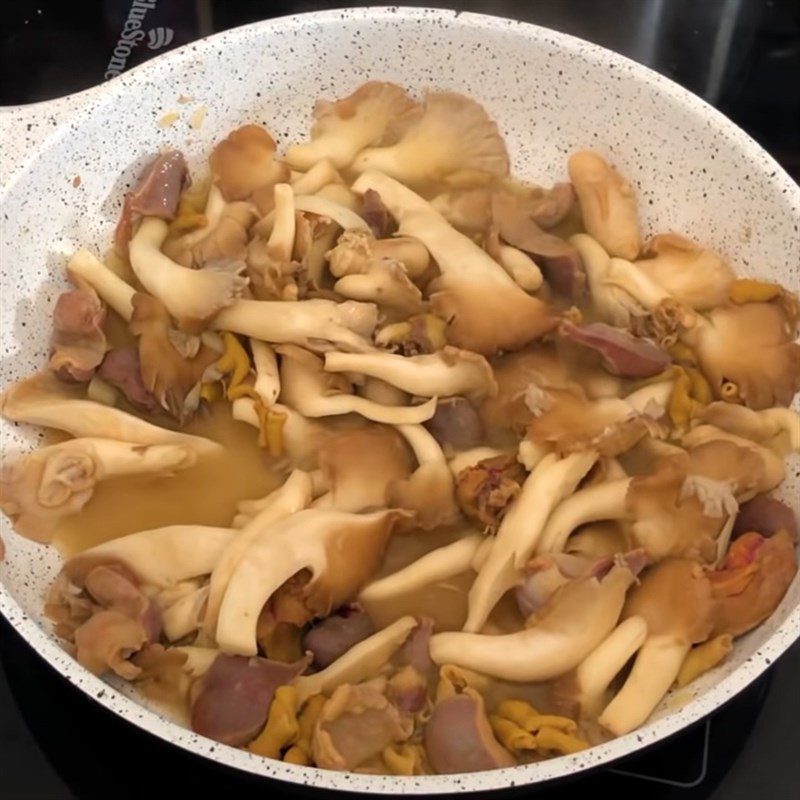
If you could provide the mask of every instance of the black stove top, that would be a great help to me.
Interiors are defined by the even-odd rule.
[[[407,5],[435,5],[523,19],[585,38],[648,64],[716,105],[771,152],[797,180],[800,175],[800,0],[503,0],[451,3],[431,1]],[[0,800],[70,800],[74,798],[207,797],[288,794],[289,790],[202,761],[134,729],[77,692],[38,657],[0,617]],[[800,759],[797,754],[797,721],[800,717],[800,646],[796,645],[762,678],[707,721],[640,755],[574,780],[523,793],[544,800],[563,800],[590,794],[625,796],[635,791],[655,800],[792,800],[800,796]],[[5,0],[0,38],[0,105],[22,104],[58,97],[112,78],[120,63],[112,62],[132,6],[144,11],[143,34],[123,47],[124,69],[202,36],[264,18],[363,3],[266,0],[83,0],[74,4],[56,0]]]

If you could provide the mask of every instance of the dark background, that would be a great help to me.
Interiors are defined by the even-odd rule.
[[[445,3],[432,1],[407,5],[433,5],[523,19],[585,38],[653,67],[713,103],[760,142],[796,179],[800,176],[800,0],[543,0]],[[161,744],[115,718],[78,693],[44,664],[0,617],[0,799],[9,800],[71,800],[75,798],[205,797],[282,795],[285,791],[214,767]],[[585,795],[643,793],[651,800],[797,800],[800,796],[800,646],[796,645],[762,679],[711,720],[707,764],[703,763],[705,728],[703,724],[651,753],[619,764],[619,770],[662,779],[658,783],[605,770],[565,786],[524,792],[525,796],[554,800]],[[129,0],[38,1],[5,0],[0,35],[0,106],[48,100],[101,82],[130,6]],[[144,25],[172,29],[171,44],[155,51],[142,44],[133,50],[127,66],[217,31],[269,17],[365,3],[250,0],[157,0]]]

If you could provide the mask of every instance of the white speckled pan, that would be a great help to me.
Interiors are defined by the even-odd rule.
[[[418,91],[430,86],[466,92],[484,103],[506,136],[515,173],[543,183],[565,179],[565,157],[572,149],[593,147],[607,154],[636,184],[645,231],[679,230],[721,251],[740,273],[775,279],[797,290],[800,279],[800,189],[756,143],[701,100],[647,69],[599,47],[534,26],[477,15],[421,9],[362,9],[311,14],[256,24],[224,33],[166,54],[101,87],[53,102],[3,111],[2,270],[0,277],[0,387],[44,365],[53,302],[63,284],[62,269],[66,256],[82,244],[102,251],[108,245],[124,189],[154,152],[167,145],[182,148],[196,162],[217,138],[244,121],[264,122],[282,145],[305,135],[315,98],[342,96],[370,77],[391,80]],[[33,647],[78,688],[130,722],[173,744],[220,763],[279,780],[321,788],[397,794],[466,792],[533,784],[602,765],[668,736],[713,711],[761,674],[800,634],[800,577],[770,620],[738,643],[732,658],[678,697],[669,698],[649,723],[636,732],[580,754],[513,769],[454,776],[402,778],[342,774],[274,762],[200,738],[142,706],[127,687],[110,688],[65,655],[41,615],[43,593],[59,569],[59,554],[16,537],[2,520],[8,556],[0,566],[0,610]],[[34,430],[1,423],[0,452],[32,448],[38,440]],[[795,461],[782,491],[799,508],[800,473]],[[205,105],[208,117],[198,131],[188,121],[198,105]],[[157,121],[172,110],[181,115],[171,127],[158,127]],[[193,97],[191,104],[179,105],[179,94]]]

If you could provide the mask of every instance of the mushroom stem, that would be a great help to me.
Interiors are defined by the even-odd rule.
[[[673,391],[674,381],[668,380],[649,384],[644,386],[625,396],[624,401],[634,410],[640,413],[646,413],[649,405],[654,403],[662,408],[666,409],[668,403]]]
[[[216,629],[221,604],[232,575],[247,550],[264,529],[295,512],[307,507],[311,500],[312,490],[311,481],[307,473],[295,469],[281,487],[271,493],[252,519],[241,529],[222,554],[211,575],[207,608],[203,623],[203,630],[212,637]]]
[[[690,648],[689,642],[677,641],[672,636],[652,636],[647,639],[639,651],[630,674],[620,691],[603,711],[598,720],[601,725],[617,737],[636,729],[646,720],[671,687]]]
[[[319,195],[295,195],[294,204],[296,210],[327,217],[333,220],[346,230],[355,228],[369,231],[369,227],[366,221],[356,213],[348,208],[334,201]]]
[[[289,184],[275,184],[274,190],[275,213],[274,224],[267,245],[269,255],[277,261],[287,262],[291,260],[294,246],[295,234],[295,213],[294,192]]]
[[[453,664],[508,681],[535,682],[551,680],[578,666],[586,657],[614,628],[621,612],[627,590],[634,580],[634,574],[625,565],[617,565],[600,581],[593,577],[576,580],[565,585],[553,598],[532,627],[512,634],[490,635],[462,632],[446,632],[433,636],[430,643],[431,658],[438,664]]]
[[[115,561],[122,562],[137,576],[142,583],[158,587],[171,586],[179,582],[211,573],[224,550],[238,533],[233,529],[196,525],[174,525],[139,532],[108,541],[84,551],[66,563],[65,570],[70,578],[99,563]]]
[[[461,395],[473,395],[479,397],[496,393],[496,385],[488,362],[481,356],[451,347],[447,347],[435,354],[408,357],[382,352],[356,353],[329,352],[325,354],[325,370],[333,373],[348,372],[359,373],[381,379],[411,394],[423,397]]]
[[[672,296],[649,278],[631,262],[621,258],[611,258],[604,278],[605,282],[624,290],[644,307],[649,310],[655,309],[662,301]]]
[[[377,602],[416,591],[435,582],[451,578],[471,568],[474,558],[484,538],[477,534],[471,534],[450,544],[431,551],[399,571],[371,583],[361,592],[360,599],[364,602]]]
[[[365,352],[373,349],[367,338],[377,322],[377,309],[373,304],[350,301],[342,303],[321,299],[304,300],[295,302],[244,300],[240,299],[218,313],[212,322],[212,328],[237,333],[271,343],[294,343],[302,346],[315,341],[328,341],[343,349]]]
[[[518,285],[524,290],[530,292],[537,290],[542,286],[543,278],[541,271],[534,261],[524,252],[508,245],[500,244],[499,249],[499,263]]]
[[[335,688],[346,683],[355,684],[375,676],[403,644],[417,624],[416,618],[406,615],[382,630],[354,645],[342,656],[324,669],[311,675],[300,676],[293,681],[297,694],[298,705],[302,705],[311,695],[322,694],[330,694]]]
[[[394,259],[402,263],[408,275],[412,280],[420,277],[428,268],[430,264],[430,255],[426,247],[415,238],[407,236],[397,236],[395,237],[375,240],[372,244],[372,254],[377,259]]]
[[[577,492],[560,503],[549,518],[539,541],[537,552],[541,553],[552,552],[562,552],[570,535],[578,526],[590,522],[623,518],[627,516],[626,497],[631,481],[629,477],[595,485]]]
[[[322,159],[312,166],[308,171],[297,176],[292,182],[292,189],[298,195],[312,195],[328,184],[339,182],[341,179],[337,171],[328,159]]]
[[[53,375],[43,373],[13,385],[0,395],[0,415],[10,420],[63,430],[76,437],[89,437],[119,441],[143,445],[183,445],[200,455],[217,455],[223,452],[222,446],[212,440],[160,427],[121,410],[90,400],[77,399],[65,393],[63,387]]]
[[[126,321],[130,321],[133,313],[133,307],[132,300],[136,290],[86,249],[81,249],[71,257],[67,267],[67,274],[74,283],[76,276],[82,279],[94,289],[101,299]]]
[[[482,628],[500,597],[517,582],[520,570],[533,553],[548,517],[557,503],[570,494],[596,461],[599,454],[593,451],[570,454],[561,460],[554,454],[546,455],[534,469],[523,484],[520,493],[510,506],[501,523],[489,554],[469,593],[469,611],[463,630],[474,632]]]
[[[528,439],[521,439],[519,446],[517,459],[530,473],[550,451],[547,446],[534,442]]]
[[[270,345],[252,337],[250,341],[256,375],[254,389],[267,409],[275,405],[280,392],[280,382],[277,359],[274,349]]]
[[[176,263],[160,250],[169,231],[169,226],[164,220],[154,217],[144,217],[129,246],[130,261],[136,275],[146,290],[162,302],[173,316],[179,319],[204,320],[209,318],[222,308],[231,305],[247,284],[247,279],[239,275],[245,268],[244,262],[232,262],[219,268],[189,269]]]
[[[405,439],[414,452],[416,458],[419,465],[431,463],[438,464],[447,463],[444,454],[437,440],[421,425],[396,425],[396,429]]]
[[[574,680],[578,688],[578,701],[581,714],[594,718],[601,709],[605,692],[614,678],[622,669],[631,657],[643,644],[647,635],[647,625],[643,617],[633,616],[619,624],[609,636],[582,661],[575,671]]]

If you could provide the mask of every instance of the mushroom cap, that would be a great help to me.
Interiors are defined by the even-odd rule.
[[[685,644],[695,644],[706,640],[712,632],[714,624],[714,601],[711,584],[702,567],[692,559],[670,558],[652,566],[641,576],[639,585],[630,592],[623,613],[623,618],[638,616],[644,619],[647,624],[648,636],[668,635]]]

